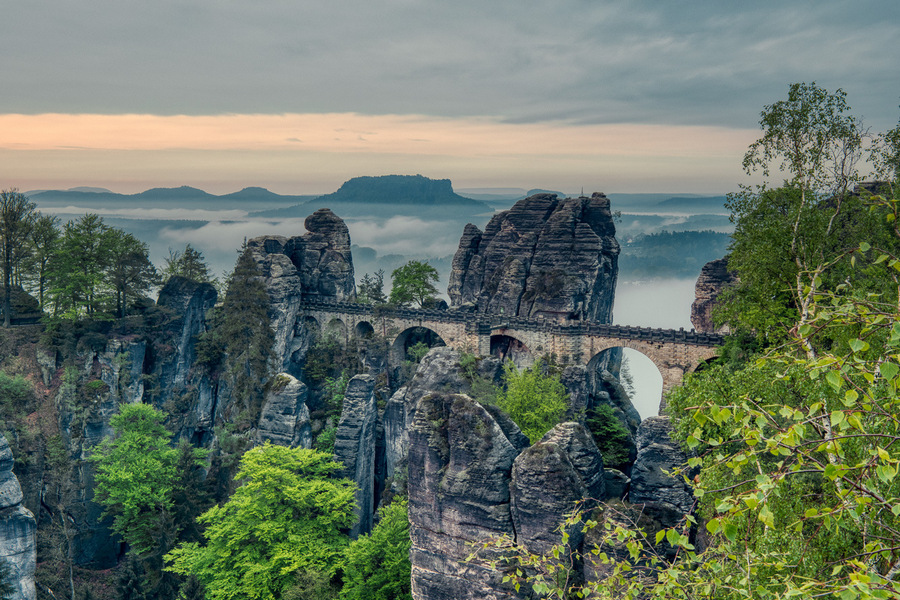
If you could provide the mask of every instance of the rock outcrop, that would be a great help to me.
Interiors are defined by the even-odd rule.
[[[518,597],[511,585],[502,583],[502,575],[483,562],[465,560],[474,550],[468,543],[492,536],[515,535],[510,509],[510,472],[519,451],[487,410],[466,395],[434,393],[420,399],[410,428],[409,473],[409,503],[413,597],[417,600],[513,599]]]
[[[734,273],[728,270],[728,256],[706,263],[703,267],[695,287],[695,299],[691,308],[691,322],[695,330],[701,332],[728,333],[727,326],[716,328],[712,318],[712,311],[719,294],[728,286],[737,281]]]
[[[355,283],[348,228],[345,223],[330,210],[324,207],[311,215],[305,221],[307,233],[289,238],[282,236],[261,236],[248,241],[247,246],[262,273],[269,298],[269,317],[275,336],[274,350],[280,369],[295,376],[300,376],[302,359],[309,347],[313,333],[297,322],[300,303],[304,300],[339,302],[355,299]]]
[[[342,411],[335,438],[334,453],[336,461],[343,463],[344,468],[338,475],[356,482],[356,499],[358,519],[349,532],[352,538],[371,532],[375,507],[374,488],[376,445],[376,432],[378,416],[374,392],[375,386],[375,377],[368,375],[356,375],[348,383],[344,398]]]
[[[670,438],[672,426],[669,417],[658,416],[647,418],[642,422],[637,435],[637,456],[631,472],[629,499],[632,504],[655,504],[671,511],[676,523],[684,515],[692,511],[695,500],[690,487],[681,476],[676,477],[666,474],[677,467],[683,467],[687,461],[687,457],[679,445]]]
[[[306,401],[308,394],[307,386],[289,374],[281,373],[274,378],[274,382],[266,397],[260,416],[257,432],[259,442],[269,441],[274,444],[283,446],[309,448],[312,441],[311,433],[310,414]]]
[[[559,528],[563,517],[574,508],[577,503],[585,499],[601,500],[605,495],[603,460],[589,431],[580,423],[567,422],[555,426],[538,442],[521,453],[514,462],[511,479],[511,512],[515,526],[518,542],[533,552],[546,553],[560,541]],[[569,528],[570,546],[574,549],[580,545],[583,536],[581,526],[577,524]]]
[[[579,319],[607,323],[611,320],[619,250],[608,197],[596,192],[590,197],[559,199],[555,194],[538,194],[520,201],[510,209],[494,216],[483,231],[470,224],[466,226],[453,262],[448,292],[454,306],[475,305],[478,311],[510,316],[545,317],[552,319]]]
[[[12,473],[13,456],[6,438],[0,435],[0,558],[9,568],[9,582],[13,588],[10,600],[34,600],[36,596],[34,576],[36,567],[36,524],[33,514],[22,505],[23,497],[22,491],[16,476]]]

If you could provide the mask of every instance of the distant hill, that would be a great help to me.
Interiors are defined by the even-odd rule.
[[[280,195],[259,187],[248,187],[238,192],[222,195],[214,195],[199,189],[187,186],[172,188],[155,188],[134,194],[119,194],[100,188],[74,188],[70,190],[45,190],[25,192],[26,196],[39,205],[110,206],[130,207],[137,204],[144,208],[156,206],[175,206],[183,208],[221,208],[227,206],[245,209],[256,205],[259,209],[303,203],[316,196]]]
[[[468,206],[474,208],[489,208],[481,202],[455,194],[450,179],[435,180],[419,175],[412,176],[402,175],[388,175],[375,177],[358,177],[348,180],[335,192],[318,197],[317,202],[327,205],[338,203],[382,204],[413,204],[419,206],[436,206],[453,205]]]
[[[340,216],[360,216],[368,214],[386,216],[390,213],[408,214],[413,207],[416,215],[429,214],[457,213],[464,215],[493,212],[494,208],[487,203],[458,195],[453,190],[449,179],[435,180],[419,175],[389,175],[375,177],[367,176],[354,178],[347,181],[335,192],[317,197],[300,205],[251,213],[251,217],[272,218],[304,217],[320,207],[332,208]]]

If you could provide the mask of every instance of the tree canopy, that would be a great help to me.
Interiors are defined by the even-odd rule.
[[[538,361],[528,368],[519,371],[511,361],[504,363],[504,378],[507,388],[499,393],[497,405],[508,414],[533,444],[562,419],[568,406],[568,394],[557,376],[544,373],[542,362]]]
[[[437,296],[438,291],[434,284],[439,280],[439,275],[436,269],[426,262],[412,260],[392,272],[392,288],[390,294],[390,302],[402,306],[417,302],[421,308]]]
[[[225,504],[211,508],[198,519],[205,527],[205,544],[193,543],[183,544],[167,555],[171,570],[184,575],[194,575],[205,588],[207,598],[214,600],[245,598],[249,600],[268,600],[281,597],[282,592],[293,584],[296,571],[314,571],[331,575],[340,564],[348,539],[341,531],[350,527],[355,519],[354,484],[348,480],[333,478],[334,473],[342,468],[330,455],[312,450],[267,444],[244,453],[236,479],[243,483]]]
[[[11,323],[11,293],[16,271],[27,254],[28,243],[33,229],[36,216],[36,207],[28,198],[14,189],[0,191],[0,269],[3,275],[3,321],[4,327],[9,327]]]

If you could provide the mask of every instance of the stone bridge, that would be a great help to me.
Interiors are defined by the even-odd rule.
[[[353,303],[305,302],[301,308],[301,316],[308,326],[348,340],[353,334],[362,337],[376,333],[391,341],[391,356],[394,361],[402,361],[411,342],[421,336],[421,327],[434,333],[449,347],[482,355],[494,354],[502,357],[511,350],[537,357],[548,356],[563,364],[594,364],[605,350],[618,347],[631,348],[648,357],[658,368],[662,376],[663,394],[680,383],[685,373],[691,372],[704,361],[716,356],[723,339],[721,335],[689,331],[612,325],[581,321],[558,321],[547,319],[532,319],[447,310],[425,310],[378,307]]]

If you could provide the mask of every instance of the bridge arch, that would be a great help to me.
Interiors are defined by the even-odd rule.
[[[393,363],[399,365],[404,361],[409,359],[408,354],[409,349],[418,343],[424,343],[430,348],[447,345],[441,336],[432,329],[424,326],[417,325],[408,328],[399,333],[392,343],[391,350],[391,358]]]
[[[373,325],[369,321],[361,320],[355,326],[354,331],[355,335],[359,338],[365,338],[372,337],[375,332]]]
[[[524,342],[517,338],[503,333],[497,333],[490,336],[490,355],[494,356],[502,360],[506,359],[510,360],[515,364],[517,368],[527,368],[534,364],[536,358],[534,354]]]
[[[615,346],[596,353],[587,363],[588,370],[599,375],[601,370],[606,370],[617,379],[628,395],[631,403],[643,419],[659,414],[663,389],[663,375],[658,366],[649,356],[637,350],[623,346]]]
[[[340,317],[333,317],[328,322],[323,333],[329,337],[333,337],[339,340],[346,341],[348,337],[348,326]]]

